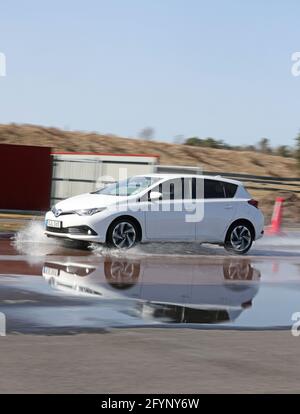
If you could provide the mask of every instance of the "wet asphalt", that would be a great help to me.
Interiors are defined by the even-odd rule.
[[[86,251],[75,249],[45,237],[39,223],[34,223],[13,237],[3,234],[0,238],[0,312],[6,323],[2,328],[8,334],[14,333],[41,334],[71,334],[89,332],[104,332],[114,328],[160,327],[169,328],[222,329],[259,330],[291,329],[295,312],[300,312],[300,234],[292,231],[281,237],[269,237],[256,242],[249,254],[242,257],[230,255],[221,247],[188,243],[145,244],[128,251],[111,250],[97,245]]]
[[[299,360],[300,356],[299,337],[292,334],[291,327],[300,317],[300,268],[300,233],[288,231],[284,237],[265,238],[255,244],[249,254],[243,257],[231,256],[220,247],[192,244],[153,244],[141,245],[129,251],[117,251],[98,246],[86,251],[71,248],[45,238],[40,223],[33,222],[14,236],[0,234],[0,393],[264,393],[300,392]]]

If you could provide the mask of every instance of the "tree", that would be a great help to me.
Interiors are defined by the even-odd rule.
[[[220,143],[216,140],[214,138],[208,137],[209,138],[205,138],[204,143],[205,141],[205,146],[209,147],[210,148],[220,148]]]
[[[270,142],[268,138],[261,138],[261,139],[258,143],[258,148],[261,152],[266,153],[271,153],[272,151],[270,146]]]
[[[185,143],[187,145],[199,146],[204,147],[219,149],[230,149],[230,147],[227,143],[226,145],[222,140],[217,140],[213,138],[209,137],[204,139],[201,139],[197,137],[191,137],[186,140]]]
[[[186,145],[198,146],[202,146],[202,140],[200,138],[196,137],[193,137],[186,139],[187,140],[183,143]]]
[[[144,140],[150,140],[154,138],[154,134],[155,132],[154,128],[150,127],[146,127],[142,129],[139,134],[139,137]]]
[[[291,152],[288,146],[286,145],[282,145],[276,148],[276,154],[283,157],[289,157],[291,156]]]

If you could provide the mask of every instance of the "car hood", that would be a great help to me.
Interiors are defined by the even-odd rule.
[[[106,207],[120,202],[127,199],[127,196],[114,196],[98,194],[88,193],[69,198],[59,202],[55,205],[56,209],[64,211],[70,211],[82,209],[88,209]]]

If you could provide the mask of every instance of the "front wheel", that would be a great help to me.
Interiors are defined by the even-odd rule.
[[[224,245],[225,249],[230,252],[237,254],[245,254],[251,247],[254,239],[253,234],[249,225],[245,223],[237,223],[229,228],[226,237]]]
[[[107,244],[112,247],[128,249],[134,246],[139,240],[139,233],[136,224],[132,221],[125,219],[121,219],[111,224],[108,230],[107,237]]]

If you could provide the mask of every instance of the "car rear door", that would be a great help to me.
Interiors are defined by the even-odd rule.
[[[227,229],[230,222],[235,216],[237,205],[234,199],[234,195],[237,188],[235,184],[228,183],[228,184],[220,180],[204,178],[204,199],[197,199],[198,203],[204,203],[203,217],[196,225],[196,239],[205,242],[223,242],[226,229]],[[198,181],[203,179],[197,179],[197,186],[201,185],[203,189],[203,182]]]

